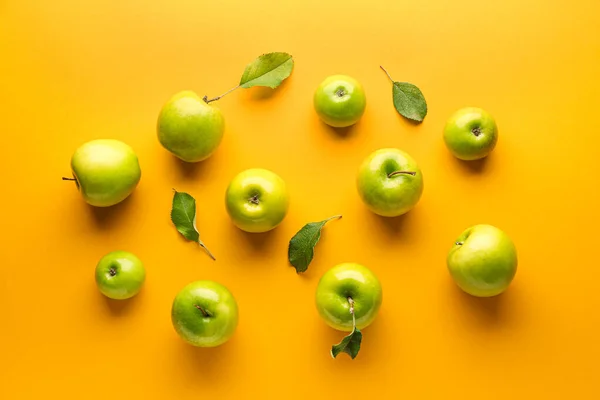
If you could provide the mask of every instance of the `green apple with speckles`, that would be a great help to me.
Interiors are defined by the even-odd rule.
[[[495,120],[489,113],[482,109],[473,107],[467,107],[457,111],[450,117],[445,126],[443,135],[446,145],[452,154],[459,159],[467,161],[481,159],[489,155],[495,147],[498,139],[498,132]]]
[[[98,263],[95,270],[95,281],[100,292],[111,299],[122,300],[130,298],[136,295],[141,289],[145,280],[146,273],[143,264],[139,258],[130,252],[124,251],[114,251],[105,255]]]
[[[423,176],[415,160],[408,154],[398,149],[392,148],[384,148],[371,153],[363,162],[359,168],[357,179],[357,189],[362,200],[371,211],[379,215],[387,217],[394,217],[407,213],[416,205],[422,195],[423,187]]]
[[[327,78],[319,85],[314,94],[313,101],[315,109],[321,120],[330,126],[339,128],[343,127],[347,127],[356,123],[362,116],[366,107],[366,99],[365,92],[361,84],[354,78],[344,75],[334,75]]]
[[[358,329],[363,329],[372,323],[376,317],[382,302],[382,288],[380,282],[371,270],[359,264],[353,263],[344,263],[336,266],[327,271],[321,278],[318,284],[316,292],[316,304],[319,314],[329,326],[337,330],[350,332],[353,328],[353,319],[351,311],[352,306]]]
[[[192,91],[183,91],[174,95],[162,108],[159,115],[157,126],[158,139],[164,148],[185,162],[198,162],[206,159],[214,152],[222,141],[224,130],[224,119],[220,110],[207,102]]]
[[[452,277],[458,286],[467,293],[479,297],[489,297],[497,295],[505,291],[515,276],[517,268],[517,258],[516,247],[508,235],[494,226],[482,224],[471,227],[464,231],[458,238],[449,252],[447,259],[447,266]]]
[[[227,211],[233,223],[243,231],[255,233],[265,232],[273,229],[282,222],[287,213],[289,205],[289,196],[284,180],[276,174],[268,170],[255,168],[246,170],[238,174],[230,183],[226,191],[225,201]]]
[[[234,333],[238,323],[238,308],[236,300],[228,289],[221,284],[211,281],[204,280],[190,283],[177,294],[172,304],[171,319],[175,330],[181,338],[190,344],[199,347],[213,347],[221,345],[230,339]]]
[[[107,139],[93,140],[83,144],[73,154],[71,160],[72,178],[63,177],[63,180],[74,181],[84,200],[90,205],[100,207],[107,207],[119,203],[129,196],[135,189],[141,177],[141,171],[137,155],[130,146],[118,140]]]

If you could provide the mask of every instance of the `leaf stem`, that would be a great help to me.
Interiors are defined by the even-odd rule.
[[[393,177],[401,174],[405,174],[415,176],[416,174],[416,172],[412,171],[395,171],[388,174],[388,178],[392,178]]]
[[[216,259],[214,255],[212,253],[205,245],[202,241],[199,240],[198,243],[207,253],[212,259],[216,261]]]
[[[386,74],[392,83],[394,83],[394,80],[393,79],[386,69],[382,66],[379,67],[386,73]]]
[[[334,219],[341,219],[342,217],[342,215],[336,215],[331,217],[330,217],[325,220],[326,222],[330,221]]]
[[[207,104],[220,99],[231,92],[239,88],[241,86],[239,85],[236,86],[230,89],[221,95],[211,99],[208,99],[208,96],[204,95],[203,99]]]

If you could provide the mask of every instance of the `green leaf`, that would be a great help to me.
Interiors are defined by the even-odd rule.
[[[188,240],[196,242],[204,249],[213,260],[216,260],[213,255],[200,239],[199,233],[196,227],[196,202],[194,198],[187,193],[174,190],[174,194],[172,203],[171,220],[175,226],[178,232]]]
[[[410,83],[404,82],[396,82],[382,65],[380,67],[386,74],[392,83],[393,85],[393,103],[398,113],[407,118],[421,123],[427,114],[427,105],[424,96],[418,87]]]
[[[291,55],[283,52],[275,52],[273,53],[263,54],[247,65],[241,78],[239,86],[243,88],[249,88],[255,86],[264,86],[272,88],[278,87],[284,79],[290,76],[293,68],[294,62]]]
[[[308,223],[298,231],[290,241],[288,249],[288,258],[291,265],[295,267],[297,272],[300,273],[306,271],[314,256],[314,249],[320,238],[322,229],[327,222],[336,218],[341,218],[340,214],[319,222]]]
[[[393,82],[393,102],[396,109],[402,116],[409,119],[421,122],[425,117],[427,113],[427,105],[424,97],[420,89],[411,83],[403,82]]]
[[[334,359],[342,352],[347,353],[353,360],[357,355],[359,351],[362,339],[362,333],[354,325],[353,331],[348,335],[344,337],[340,343],[332,346],[331,351],[331,355]]]

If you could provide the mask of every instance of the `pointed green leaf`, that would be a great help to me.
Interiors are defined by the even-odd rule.
[[[200,239],[200,235],[196,227],[196,202],[194,198],[187,193],[174,191],[171,214],[171,220],[175,226],[178,232],[188,240],[197,242],[209,255],[213,260],[216,259]]]
[[[241,78],[239,86],[243,88],[249,88],[255,86],[264,86],[272,88],[278,87],[284,79],[290,76],[293,68],[294,62],[291,55],[283,52],[275,52],[273,53],[263,54],[246,66],[246,68]]]
[[[327,222],[335,218],[341,218],[341,214],[319,222],[308,223],[298,231],[290,241],[288,249],[288,256],[290,264],[295,267],[298,273],[306,271],[314,256],[314,249],[320,238],[322,229]]]
[[[362,338],[362,333],[355,326],[353,330],[349,335],[344,337],[340,343],[332,346],[331,351],[331,357],[335,358],[342,352],[346,353],[353,359],[356,357],[360,349]]]
[[[427,113],[427,105],[424,96],[418,87],[410,83],[404,82],[393,82],[393,102],[397,111],[404,117],[412,120],[422,122]]]

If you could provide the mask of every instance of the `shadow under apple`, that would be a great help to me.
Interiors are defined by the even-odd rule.
[[[178,174],[183,178],[189,180],[201,180],[207,178],[219,163],[214,161],[217,158],[218,148],[213,155],[202,161],[196,162],[186,162],[173,155],[169,154],[165,155],[170,158],[171,163],[175,168]]]
[[[203,386],[207,385],[218,386],[225,385],[236,377],[234,375],[237,353],[235,336],[227,342],[217,347],[207,347],[205,348],[192,346],[181,339],[174,333],[168,337],[169,343],[165,350],[172,355],[173,363],[178,365],[179,375],[187,381]]]
[[[124,220],[126,215],[130,212],[135,202],[136,196],[136,192],[134,189],[134,192],[121,202],[115,205],[108,207],[97,207],[86,204],[88,212],[91,216],[95,226],[100,229],[105,230],[114,229],[116,225],[120,223]]]
[[[462,160],[457,158],[450,154],[450,156],[456,161],[454,161],[462,170],[472,174],[480,174],[484,173],[487,168],[489,164],[489,159],[492,155],[491,154],[482,159],[469,161]]]
[[[413,230],[410,225],[413,223],[415,210],[412,210],[402,215],[395,217],[387,217],[381,216],[372,212],[367,208],[363,206],[362,210],[364,220],[368,221],[369,225],[374,225],[374,230],[369,229],[370,232],[382,232],[389,237],[396,237],[401,236]]]
[[[511,286],[502,294],[496,296],[484,298],[470,295],[461,290],[453,281],[447,282],[451,287],[449,290],[452,300],[456,301],[458,305],[466,311],[466,313],[459,313],[470,322],[488,329],[492,329],[497,326],[505,325],[510,317],[508,304],[511,296]]]
[[[112,299],[98,292],[98,295],[102,297],[105,304],[111,315],[115,317],[122,317],[126,316],[131,313],[136,306],[139,301],[138,297],[142,295],[143,290],[142,288],[142,292],[131,298],[123,300],[118,300]]]

